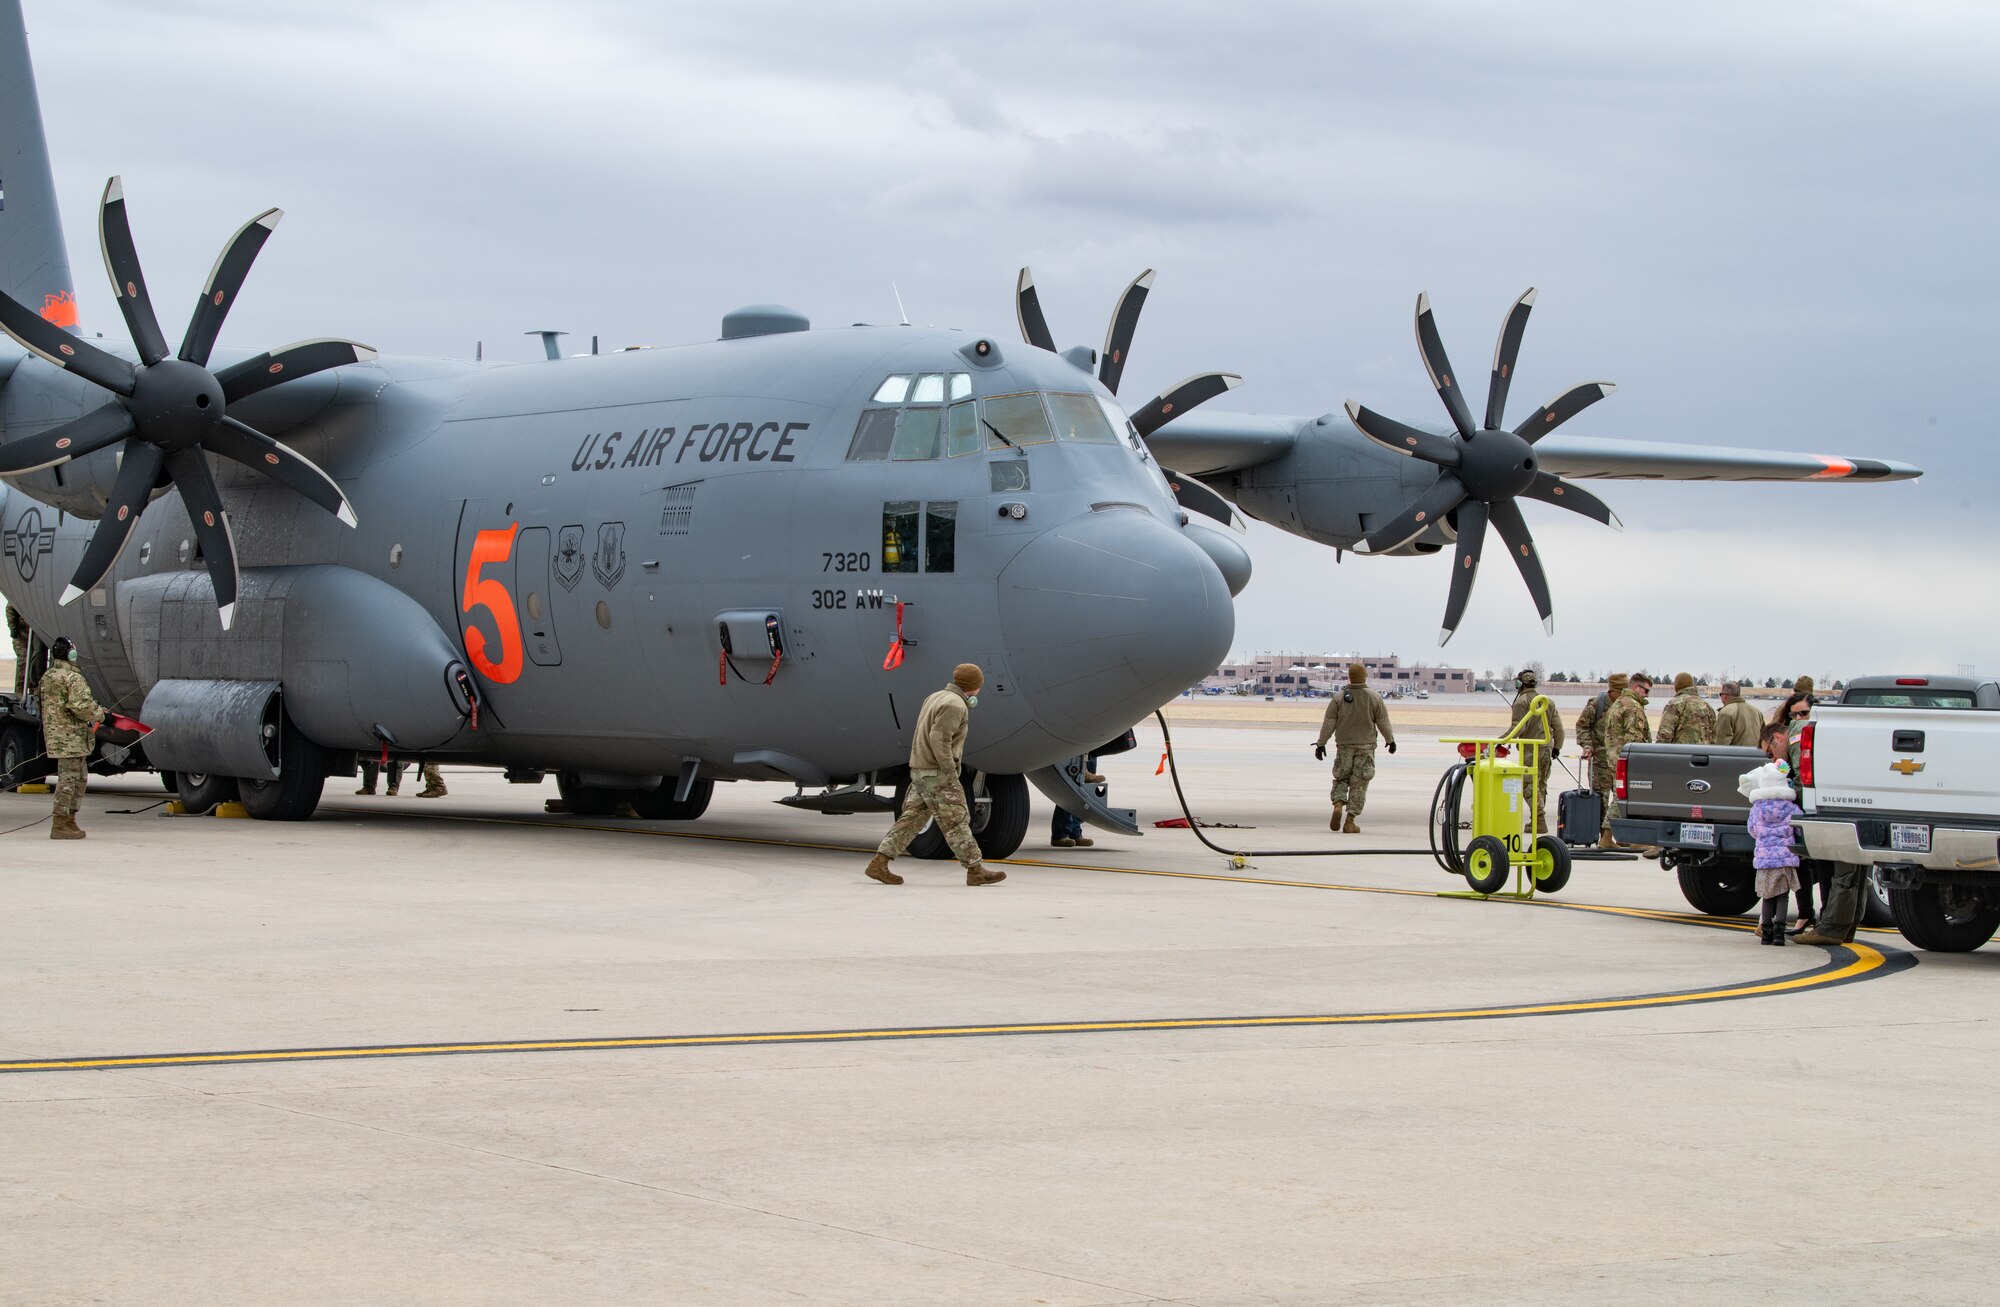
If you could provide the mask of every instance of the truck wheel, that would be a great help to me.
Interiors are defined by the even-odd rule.
[[[1465,876],[1472,889],[1480,894],[1492,894],[1504,889],[1511,871],[1506,843],[1496,836],[1484,835],[1474,838],[1464,849]]]
[[[564,804],[572,815],[594,817],[610,816],[627,796],[622,792],[582,784],[576,772],[564,771],[557,774],[558,787]]]
[[[1872,927],[1893,928],[1897,924],[1888,899],[1887,892],[1881,884],[1877,873],[1871,870],[1866,882],[1862,899],[1862,924]]]
[[[1753,873],[1740,867],[1684,867],[1678,870],[1677,877],[1682,893],[1690,905],[1703,914],[1729,917],[1740,916],[1760,901],[1755,892]]]
[[[36,753],[33,736],[25,727],[15,724],[0,730],[0,789],[10,791],[31,778],[32,766],[30,761]]]
[[[992,801],[983,807],[975,802],[967,777],[968,801],[971,806],[971,831],[983,857],[1006,858],[1018,850],[1026,835],[1029,816],[1028,785],[1024,776],[988,774],[984,795]],[[954,856],[942,832],[934,821],[926,824],[909,845],[909,855],[928,860],[949,860]],[[908,785],[907,780],[897,791],[897,809],[900,813]]]
[[[2000,927],[2000,905],[1991,904],[1978,888],[1924,882],[1913,889],[1892,889],[1887,894],[1897,927],[1911,944],[1930,951],[1963,952],[1974,950],[1989,941]]]
[[[183,806],[188,813],[200,815],[210,813],[221,803],[237,800],[238,796],[237,779],[204,773],[182,771],[175,774],[176,791]]]
[[[250,818],[269,821],[302,821],[311,817],[321,799],[328,771],[326,752],[301,732],[285,714],[280,717],[280,776],[274,779],[241,779],[237,784],[240,799]]]
[[[1537,838],[1535,845],[1536,857],[1534,868],[1535,877],[1534,888],[1538,893],[1557,893],[1566,887],[1571,875],[1572,861],[1568,846],[1559,839],[1545,835]]]
[[[635,792],[630,799],[634,811],[644,819],[685,821],[697,819],[705,812],[712,798],[715,782],[711,779],[698,779],[691,788],[687,800],[677,803],[674,798],[679,778],[668,778],[656,790]]]

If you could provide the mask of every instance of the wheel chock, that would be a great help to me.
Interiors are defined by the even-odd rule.
[[[172,799],[166,803],[164,811],[166,815],[175,816],[188,815],[188,808],[180,799]]]
[[[616,806],[614,815],[621,818],[640,819],[639,815],[630,803],[622,803]]]
[[[53,787],[45,783],[37,782],[27,782],[17,786],[14,792],[25,794],[49,794],[53,792]]]
[[[218,804],[214,811],[213,815],[218,818],[248,818],[249,814],[243,804],[237,801],[231,801]]]

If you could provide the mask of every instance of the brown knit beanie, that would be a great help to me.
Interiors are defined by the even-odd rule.
[[[1617,673],[1609,676],[1607,682],[1607,690],[1610,697],[1615,698],[1620,695],[1627,689],[1629,681],[1627,674]]]
[[[1351,685],[1365,685],[1367,678],[1367,670],[1364,664],[1358,662],[1349,664],[1347,671],[1348,680]]]
[[[1798,677],[1793,686],[1793,692],[1810,695],[1815,693],[1815,683],[1812,677],[1808,675]]]
[[[1691,688],[1694,684],[1694,679],[1690,673],[1682,672],[1674,677],[1673,685],[1676,692]]]
[[[984,677],[983,671],[976,664],[964,663],[956,666],[952,679],[954,686],[968,694],[974,693],[983,685]]]

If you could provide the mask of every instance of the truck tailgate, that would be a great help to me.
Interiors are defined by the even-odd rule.
[[[1632,744],[1625,749],[1626,793],[1622,814],[1626,817],[1700,821],[1742,825],[1748,822],[1750,804],[1737,787],[1741,775],[1769,762],[1761,750],[1747,747],[1692,744]]]
[[[1972,709],[1929,711],[1875,707],[1821,705],[1813,719],[1813,784],[1806,790],[1806,812],[1834,810],[1853,815],[1871,813],[2000,819],[2000,789],[1992,782],[1995,760],[2000,758],[2000,712]]]

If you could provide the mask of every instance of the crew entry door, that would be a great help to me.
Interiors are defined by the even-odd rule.
[[[561,662],[561,651],[556,629],[555,610],[551,588],[551,531],[544,526],[521,529],[515,548],[515,592],[521,602],[521,623],[525,650],[530,661],[539,666],[558,666]]]

